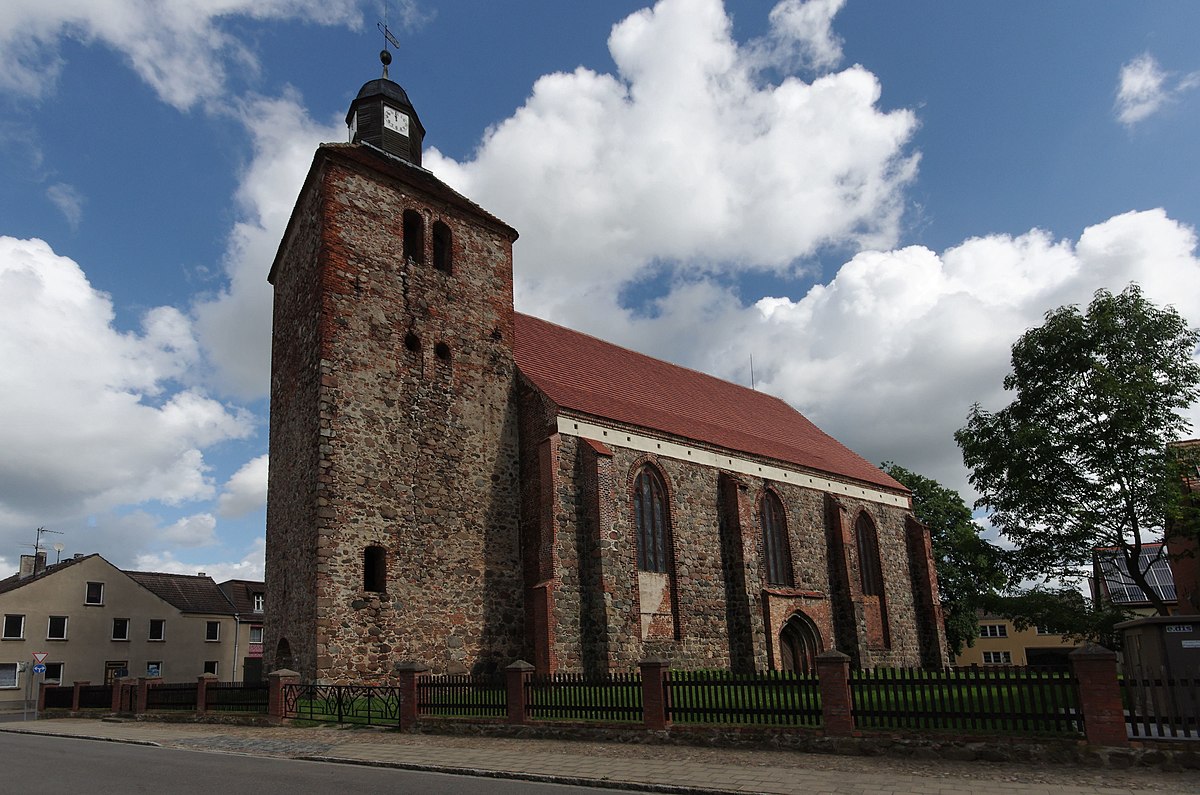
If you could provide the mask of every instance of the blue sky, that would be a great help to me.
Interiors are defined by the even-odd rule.
[[[402,45],[392,68],[428,130],[426,167],[521,231],[515,251],[518,308],[744,384],[753,355],[757,387],[778,394],[871,461],[893,460],[966,491],[965,473],[951,436],[973,401],[998,409],[1010,344],[1046,311],[1134,281],[1200,326],[1200,265],[1196,251],[1200,124],[1200,3],[1004,3],[664,0],[660,2],[391,2],[388,18]],[[342,0],[38,3],[19,0],[0,9],[0,406],[7,434],[0,451],[0,575],[11,570],[41,524],[59,531],[65,554],[99,552],[120,566],[247,577],[262,576],[271,258],[317,142],[345,139],[344,113],[361,83],[378,76],[382,3]]]

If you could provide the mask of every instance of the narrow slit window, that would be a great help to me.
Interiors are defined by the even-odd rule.
[[[664,573],[668,571],[669,537],[669,518],[664,487],[660,478],[653,468],[646,465],[637,476],[634,497],[634,510],[637,535],[638,566],[641,571]]]
[[[424,222],[420,212],[408,208],[402,215],[403,239],[403,254],[406,259],[418,263],[424,263]]]
[[[441,221],[435,221],[432,227],[433,263],[435,268],[448,274],[452,273],[452,240],[451,231],[448,225]]]
[[[368,592],[381,593],[385,591],[386,579],[386,555],[383,546],[369,546],[364,549],[364,590]]]
[[[790,547],[787,532],[786,515],[779,499],[772,491],[765,491],[760,506],[760,518],[763,535],[763,544],[768,584],[790,587],[794,585]]]

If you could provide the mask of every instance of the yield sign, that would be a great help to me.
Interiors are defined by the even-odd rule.
[[[49,653],[43,652],[33,652],[32,655],[35,663],[39,664],[44,663]]]

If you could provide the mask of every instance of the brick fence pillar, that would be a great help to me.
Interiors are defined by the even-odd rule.
[[[523,660],[518,660],[506,667],[506,688],[507,720],[508,724],[521,725],[527,723],[526,684],[535,672],[535,666]]]
[[[852,699],[849,681],[850,657],[836,650],[829,650],[816,656],[816,665],[821,702],[822,718],[825,734],[833,736],[848,736],[854,733],[854,721],[852,711]]]
[[[207,673],[197,676],[196,701],[196,712],[199,716],[205,714],[207,709],[207,689],[209,683],[219,678],[214,674]]]
[[[418,663],[409,661],[396,664],[395,669],[399,677],[399,723],[401,730],[408,730],[413,728],[418,720],[419,710],[419,705],[417,688],[418,678],[429,671],[429,667]]]
[[[162,677],[138,677],[136,680],[136,689],[133,707],[134,713],[138,715],[144,714],[147,710],[148,696],[149,689],[163,683]]]
[[[664,730],[671,724],[668,716],[669,661],[662,658],[649,658],[639,662],[642,684],[643,720],[645,728],[652,730]]]
[[[294,717],[294,709],[288,709],[285,696],[285,687],[300,684],[300,676],[298,672],[287,669],[279,669],[268,674],[269,692],[268,716],[272,723],[281,723],[284,719]]]
[[[1116,747],[1129,745],[1123,705],[1117,675],[1117,655],[1112,651],[1096,644],[1088,644],[1068,654],[1072,669],[1078,682],[1079,698],[1086,739],[1089,744]]]
[[[73,687],[72,706],[71,708],[72,712],[78,712],[80,708],[81,691],[82,687],[90,685],[90,681],[75,681]]]
[[[124,691],[126,687],[126,682],[124,677],[117,677],[112,680],[112,697],[111,712],[121,714],[122,708]]]
[[[41,715],[45,710],[45,701],[47,689],[57,686],[54,684],[43,681],[39,682],[38,699],[37,697],[36,713]]]

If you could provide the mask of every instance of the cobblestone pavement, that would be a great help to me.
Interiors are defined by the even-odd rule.
[[[960,762],[811,754],[782,751],[411,734],[373,729],[276,727],[262,728],[213,724],[55,719],[0,725],[0,732],[27,732],[149,744],[191,750],[332,761],[416,769],[682,793],[832,793],[942,795],[991,792],[1000,795],[1114,795],[1121,793],[1200,793],[1200,778],[1194,770],[1174,773],[1143,769],[1117,770],[1074,767],[1032,767],[1014,763]]]

